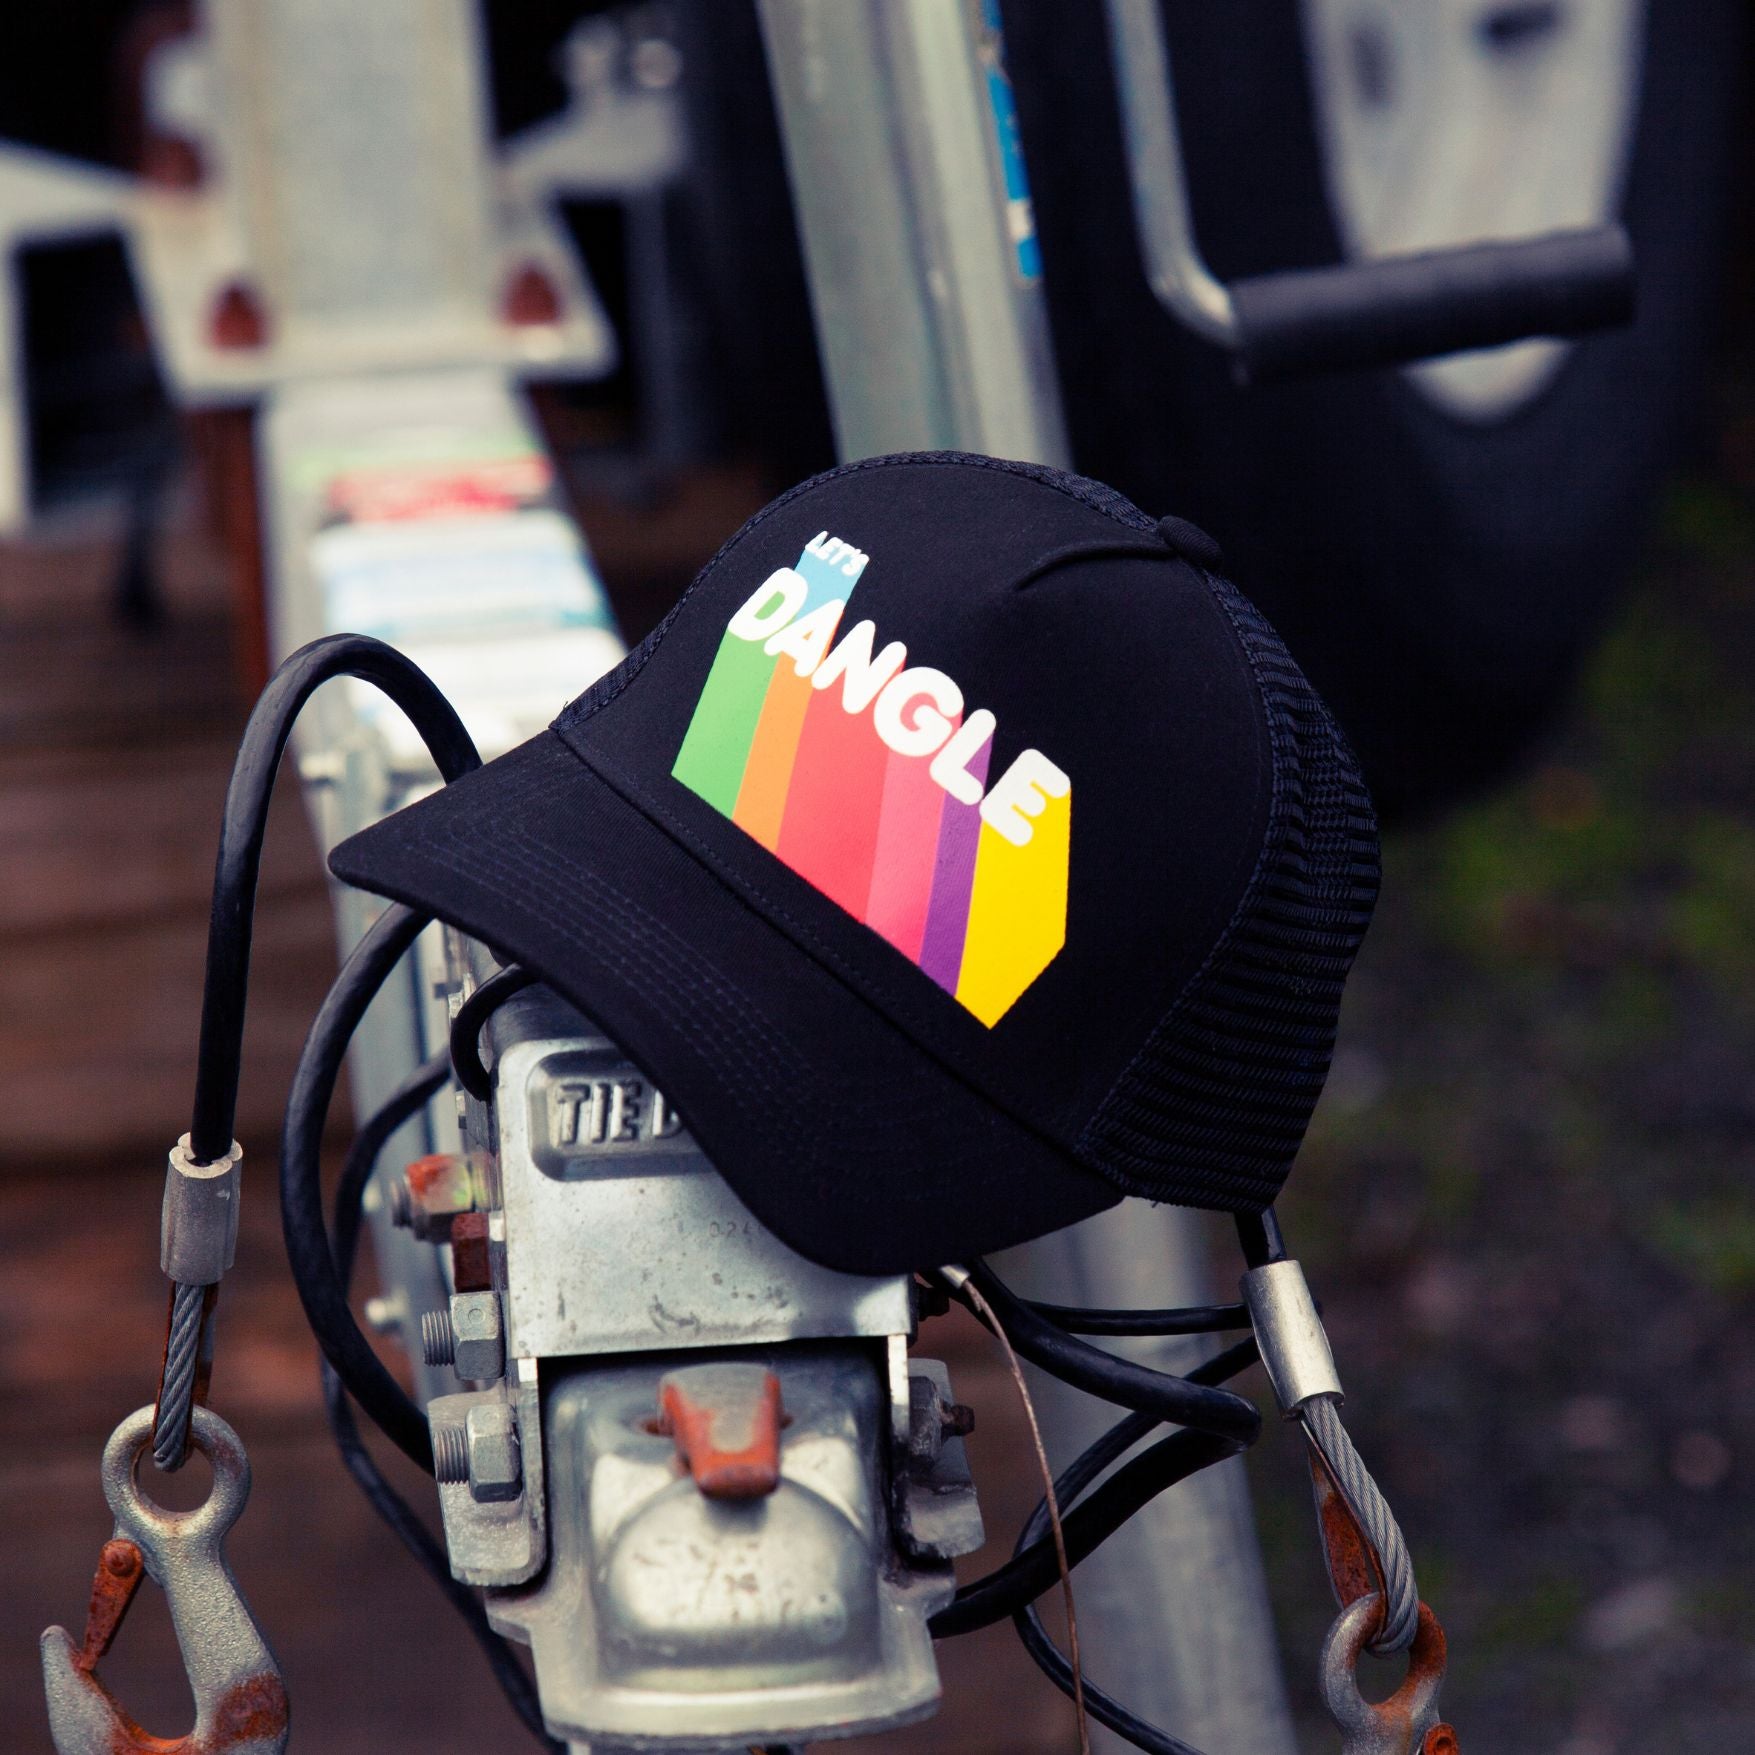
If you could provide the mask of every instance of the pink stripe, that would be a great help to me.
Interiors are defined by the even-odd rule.
[[[929,774],[929,760],[890,753],[886,770],[871,888],[863,919],[912,961],[918,962],[925,933],[934,875],[942,812],[947,796]]]

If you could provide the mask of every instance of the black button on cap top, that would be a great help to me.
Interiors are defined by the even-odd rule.
[[[1222,552],[1216,540],[1193,523],[1173,515],[1167,515],[1157,520],[1157,531],[1166,546],[1186,559],[1203,568],[1216,570],[1222,565]]]

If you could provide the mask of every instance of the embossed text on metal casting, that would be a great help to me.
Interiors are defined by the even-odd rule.
[[[634,1076],[595,1078],[555,1078],[547,1087],[547,1133],[551,1146],[571,1153],[675,1143],[682,1130],[681,1118],[660,1093],[644,1080]]]

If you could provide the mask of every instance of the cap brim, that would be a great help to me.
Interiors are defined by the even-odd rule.
[[[714,1164],[758,1218],[799,1253],[844,1272],[902,1272],[987,1253],[1048,1232],[1116,1204],[1121,1192],[1049,1139],[998,1110],[760,914],[549,732],[342,843],[329,860],[337,878],[441,917],[531,970],[590,1017],[662,1088]]]

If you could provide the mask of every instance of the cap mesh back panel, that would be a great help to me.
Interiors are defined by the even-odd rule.
[[[1241,640],[1266,704],[1274,772],[1267,838],[1254,875],[1218,946],[1108,1094],[1079,1140],[1079,1156],[1132,1193],[1166,1201],[1231,1210],[1254,1210],[1274,1200],[1300,1144],[1330,1065],[1343,983],[1375,907],[1380,869],[1375,815],[1355,760],[1326,709],[1265,619],[1227,581],[1207,575]]]

